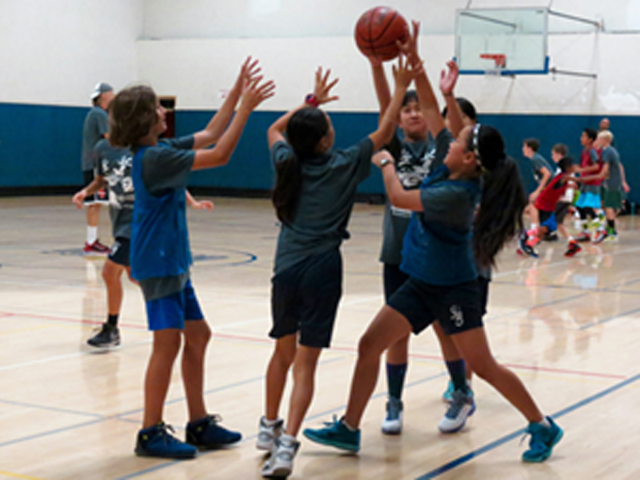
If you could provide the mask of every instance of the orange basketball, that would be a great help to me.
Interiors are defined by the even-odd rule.
[[[410,34],[408,25],[405,19],[395,10],[389,7],[375,7],[363,13],[356,24],[355,31],[355,41],[360,51],[366,56],[375,56],[385,61],[390,60],[398,56],[399,50],[396,43],[397,41],[404,42],[408,39]]]

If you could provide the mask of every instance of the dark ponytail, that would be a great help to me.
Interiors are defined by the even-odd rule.
[[[481,267],[495,266],[495,258],[506,242],[522,229],[522,214],[528,202],[520,177],[519,169],[514,161],[506,156],[504,142],[499,132],[493,127],[477,124],[474,128],[469,138],[469,150],[473,152],[482,164],[484,181],[480,207],[474,222],[474,253],[476,260]]]
[[[272,195],[272,202],[276,210],[276,214],[279,220],[284,223],[291,223],[294,218],[302,181],[301,170],[301,163],[304,159],[317,156],[316,152],[319,141],[327,134],[329,125],[324,112],[316,108],[302,108],[292,115],[287,124],[286,133],[288,142],[294,151],[294,155],[285,160],[276,163],[276,183]]]

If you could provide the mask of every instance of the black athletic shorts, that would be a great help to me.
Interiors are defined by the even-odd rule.
[[[109,260],[119,265],[126,267],[130,267],[130,239],[123,237],[117,237],[114,242],[110,249],[108,256]]]

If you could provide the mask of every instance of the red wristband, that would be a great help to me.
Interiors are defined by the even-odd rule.
[[[305,103],[309,105],[317,108],[319,105],[319,103],[315,95],[313,94],[308,94],[305,98]]]

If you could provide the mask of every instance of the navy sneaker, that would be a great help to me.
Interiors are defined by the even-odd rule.
[[[218,415],[208,415],[204,418],[193,422],[188,423],[186,427],[186,442],[199,448],[206,449],[211,449],[218,448],[235,443],[242,439],[242,435],[238,432],[230,431],[219,425],[219,422],[223,419]]]
[[[138,432],[137,442],[135,450],[136,455],[141,456],[146,456],[179,459],[191,459],[195,457],[197,453],[197,449],[190,445],[179,440],[170,434],[169,431],[174,432],[172,427],[162,422],[157,425],[143,429]]]
[[[522,461],[535,463],[542,462],[550,457],[554,446],[560,441],[563,435],[563,430],[553,421],[551,417],[545,417],[551,427],[546,427],[538,423],[530,423],[525,432],[531,435],[529,446],[529,450],[525,451],[522,456]]]
[[[358,452],[360,448],[360,430],[351,430],[343,423],[343,419],[338,420],[334,417],[333,422],[325,422],[326,427],[319,429],[305,429],[302,434],[307,438],[317,443],[334,447],[352,452]]]

